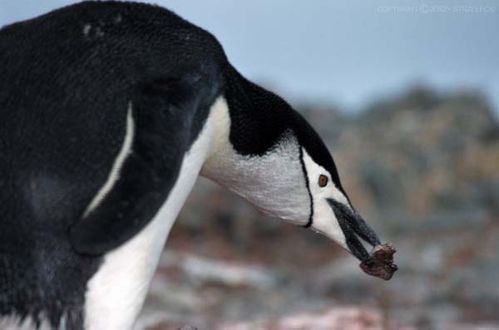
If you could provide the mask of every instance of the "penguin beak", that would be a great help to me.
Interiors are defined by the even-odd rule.
[[[369,254],[361,241],[362,240],[374,247],[379,244],[381,244],[377,234],[373,231],[356,211],[343,204],[331,199],[327,199],[327,201],[333,210],[342,231],[343,231],[346,241],[347,247],[353,255],[361,261],[364,261],[369,258]]]

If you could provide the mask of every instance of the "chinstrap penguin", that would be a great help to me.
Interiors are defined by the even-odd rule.
[[[281,98],[244,78],[228,61],[221,46],[212,35],[163,8],[146,4],[119,2],[84,2],[51,12],[37,18],[3,27],[0,31],[0,327],[8,326],[63,329],[131,329],[139,313],[170,228],[198,176],[203,175],[245,198],[264,212],[294,224],[313,229],[332,239],[360,260],[364,261],[370,256],[362,242],[374,246],[380,243],[376,234],[356,212],[342,186],[332,157],[321,139],[311,126]]]

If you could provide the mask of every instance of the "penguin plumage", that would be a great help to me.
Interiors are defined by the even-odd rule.
[[[0,284],[0,318],[17,317],[21,323],[28,319],[36,326],[63,327],[70,329],[125,329],[131,327],[140,309],[168,232],[199,173],[240,194],[265,212],[324,233],[361,259],[368,254],[356,239],[354,232],[372,245],[380,242],[368,227],[356,228],[360,220],[342,187],[331,155],[318,135],[306,121],[278,96],[246,80],[228,61],[221,46],[212,35],[163,8],[143,3],[110,2],[85,2],[60,9],[34,19],[6,26],[0,30]],[[343,205],[335,209],[334,202]]]

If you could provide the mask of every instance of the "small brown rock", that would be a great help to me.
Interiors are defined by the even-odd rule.
[[[364,261],[360,264],[360,268],[366,273],[372,276],[378,277],[387,280],[391,279],[394,273],[399,268],[393,262],[393,256],[396,251],[391,244],[387,243],[375,246],[372,253],[369,258]]]

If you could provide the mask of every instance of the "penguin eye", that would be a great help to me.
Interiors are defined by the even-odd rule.
[[[321,187],[325,187],[328,183],[328,177],[324,175],[320,175],[319,177],[318,184]]]

